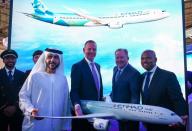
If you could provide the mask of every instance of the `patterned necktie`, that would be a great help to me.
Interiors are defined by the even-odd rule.
[[[96,71],[94,67],[94,63],[91,63],[92,73],[96,87],[98,92],[98,97],[99,95],[99,89],[100,91],[99,86],[99,82]]]
[[[9,69],[8,74],[9,81],[12,81],[13,80],[12,71],[10,70]]]
[[[115,76],[115,81],[116,83],[119,78],[121,74],[121,70],[118,70]]]
[[[144,99],[147,100],[149,96],[149,88],[150,76],[152,72],[146,72],[146,78],[144,88],[144,92],[143,93],[144,95]]]

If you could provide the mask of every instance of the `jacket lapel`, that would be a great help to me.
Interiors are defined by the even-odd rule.
[[[156,87],[157,89],[158,82],[160,78],[159,77],[159,69],[158,66],[151,80],[149,87],[149,91],[151,93],[148,94],[151,94],[152,91],[153,93],[153,89],[154,91]]]
[[[83,67],[85,71],[85,72],[87,75],[87,77],[91,83],[93,83],[94,86],[95,84],[94,79],[90,68],[86,60],[84,58],[83,63]],[[97,91],[96,87],[95,85],[95,88]]]
[[[119,79],[114,83],[117,83],[123,79],[124,77],[124,75],[125,77],[129,69],[129,64],[127,65],[126,66],[121,73],[119,77]],[[115,82],[115,78],[117,71],[118,73],[118,69],[116,67],[116,71],[114,76],[114,80]]]
[[[8,82],[9,81],[7,73],[4,67],[3,70],[3,79]]]
[[[115,66],[113,73],[113,76],[112,81],[114,86],[116,82],[115,81],[115,77],[118,70],[117,66],[116,68]]]

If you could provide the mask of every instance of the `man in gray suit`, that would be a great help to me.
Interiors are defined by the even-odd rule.
[[[125,49],[118,49],[115,51],[115,55],[116,65],[118,65],[114,67],[113,72],[112,85],[112,89],[111,98],[113,102],[130,103],[137,103],[138,105],[140,96],[139,93],[139,81],[140,73],[133,67],[128,63],[129,58],[128,55],[128,51]],[[137,131],[140,123],[131,121],[126,122],[122,121],[119,121],[119,130],[122,131],[128,131],[126,130],[133,131]]]

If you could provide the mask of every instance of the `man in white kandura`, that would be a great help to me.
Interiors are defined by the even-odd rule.
[[[25,115],[22,128],[23,131],[52,131],[71,130],[71,119],[49,119],[45,118],[41,120],[34,116],[70,116],[70,105],[71,107],[69,96],[69,92],[67,80],[63,73],[64,73],[64,66],[63,62],[62,51],[54,49],[49,49],[47,48],[41,56],[35,65],[32,70],[19,93],[19,101],[20,107],[24,114]]]

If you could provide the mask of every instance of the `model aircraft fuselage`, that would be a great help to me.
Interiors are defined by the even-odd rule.
[[[145,10],[141,11],[137,11],[125,13],[121,13],[118,15],[113,16],[109,16],[97,17],[88,15],[81,12],[73,9],[68,9],[73,13],[54,13],[48,10],[44,4],[39,0],[34,0],[33,6],[34,10],[34,13],[22,13],[32,18],[45,22],[58,25],[65,26],[107,26],[111,28],[121,28],[126,24],[130,24],[147,22],[154,21],[158,20],[163,19],[169,16],[169,14],[165,11],[164,11],[157,9]]]
[[[105,113],[105,114],[110,116],[110,115],[117,119],[122,120],[130,120],[147,122],[152,123],[166,124],[179,123],[179,122],[182,123],[182,121],[180,117],[176,114],[170,110],[165,108],[154,106],[146,105],[134,104],[116,103],[112,102],[110,103],[94,101],[81,101],[82,107],[84,112],[88,114],[101,113]]]
[[[108,118],[112,118],[114,119],[128,121],[128,120],[139,121],[150,123],[163,124],[170,124],[181,123],[182,125],[182,119],[176,114],[172,111],[168,109],[156,106],[145,105],[135,104],[122,103],[108,102],[99,101],[81,100],[81,107],[83,111],[84,115],[78,116],[45,116],[47,115],[38,116],[36,116],[41,118],[58,119],[87,119],[91,122],[92,122],[95,129],[100,130],[105,130],[109,127],[109,122]]]

